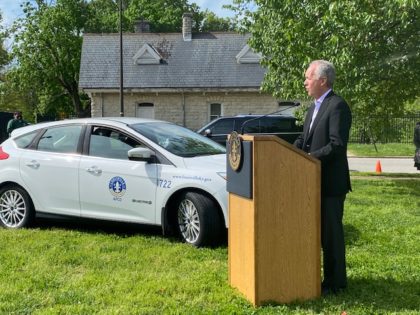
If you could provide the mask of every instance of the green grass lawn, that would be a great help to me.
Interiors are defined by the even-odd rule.
[[[415,148],[414,144],[394,143],[381,144],[379,143],[375,145],[378,151],[377,153],[373,144],[364,144],[348,143],[348,150],[349,154],[362,157],[368,157],[401,156],[405,156],[412,157],[414,156]]]
[[[316,300],[286,305],[272,305],[255,308],[251,306],[245,298],[228,284],[227,247],[199,249],[160,236],[159,229],[127,225],[96,225],[89,223],[54,223],[50,221],[42,221],[33,228],[15,231],[0,229],[0,314],[340,314],[345,311],[349,314],[420,314],[420,181],[413,179],[402,180],[394,178],[371,180],[367,178],[352,180],[354,192],[349,194],[346,203],[345,217],[349,286],[347,291],[336,296],[327,296]]]

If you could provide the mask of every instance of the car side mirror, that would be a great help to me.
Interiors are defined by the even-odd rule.
[[[204,132],[204,136],[209,137],[211,137],[212,133],[211,129],[206,129]]]
[[[154,156],[154,152],[148,148],[142,147],[139,147],[131,149],[128,152],[128,156],[129,160],[139,161],[150,162],[153,160]]]

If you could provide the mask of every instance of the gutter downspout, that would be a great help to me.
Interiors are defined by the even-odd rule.
[[[186,125],[186,113],[185,106],[186,108],[185,100],[185,96],[184,92],[180,92],[182,93],[182,109],[183,117],[182,119],[184,128]]]
[[[101,93],[101,117],[104,117],[104,93]]]

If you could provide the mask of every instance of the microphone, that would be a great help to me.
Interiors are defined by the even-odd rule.
[[[289,104],[291,105],[287,107],[280,110],[278,110],[274,112],[259,116],[245,121],[243,123],[240,130],[240,134],[243,135],[244,128],[247,123],[266,117],[270,115],[276,114],[287,110],[291,108],[296,107],[300,105],[300,102],[279,102],[279,106],[283,104],[285,104],[289,105]]]

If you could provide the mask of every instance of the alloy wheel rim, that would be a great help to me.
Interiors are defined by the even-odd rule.
[[[199,236],[200,232],[200,223],[199,218],[198,211],[192,201],[185,199],[180,203],[178,211],[178,222],[181,233],[183,237],[188,243],[192,243],[196,242]]]
[[[23,197],[18,191],[14,190],[8,190],[1,195],[0,200],[0,219],[4,225],[11,228],[18,227],[23,221],[25,217],[26,209],[26,205]]]

